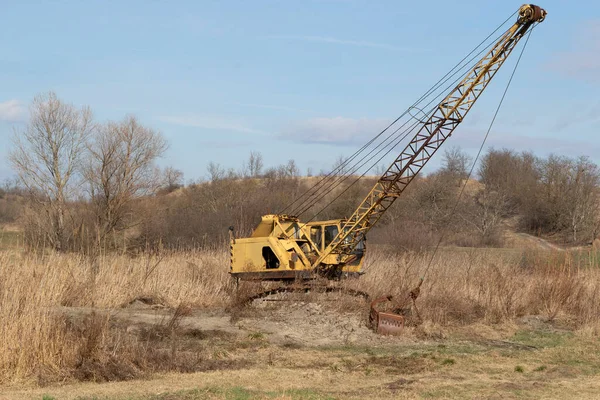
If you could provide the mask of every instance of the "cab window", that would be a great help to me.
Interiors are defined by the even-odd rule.
[[[327,247],[339,233],[337,225],[330,225],[325,227],[325,247]]]
[[[312,242],[316,245],[319,251],[322,249],[321,242],[322,235],[321,232],[321,226],[316,226],[318,227],[311,227],[311,238]]]
[[[262,255],[265,262],[266,269],[278,269],[280,265],[279,260],[270,247],[266,246],[262,248]]]

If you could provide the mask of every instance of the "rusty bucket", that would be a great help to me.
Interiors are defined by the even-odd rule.
[[[381,312],[376,309],[376,305],[383,302],[392,300],[392,296],[386,296],[374,300],[371,304],[370,317],[371,326],[378,334],[387,335],[400,335],[404,329],[405,321],[404,316],[388,312]]]

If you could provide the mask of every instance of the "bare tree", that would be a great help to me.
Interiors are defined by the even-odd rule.
[[[593,223],[592,239],[592,243],[596,242],[595,241],[600,239],[600,190],[599,188],[596,194],[596,207],[594,212],[596,216],[595,220]]]
[[[466,199],[463,203],[458,213],[462,220],[469,226],[475,229],[480,236],[483,244],[499,244],[500,240],[499,231],[500,226],[503,219],[508,214],[509,204],[505,195],[485,188],[481,190],[471,198]]]
[[[597,166],[585,157],[581,157],[575,161],[570,161],[563,198],[565,223],[570,231],[574,244],[582,240],[581,234],[589,234],[592,242],[594,239],[594,223],[597,218],[598,205],[597,200],[598,187],[600,184],[600,171]]]
[[[340,176],[345,175],[351,172],[348,166],[347,160],[348,161],[344,155],[339,155],[334,162],[333,166],[332,167],[332,172],[334,175],[338,175]]]
[[[482,158],[479,169],[480,182],[484,184],[488,190],[497,191],[507,199],[510,212],[521,212],[521,224],[528,229],[534,229],[538,226],[541,215],[539,200],[539,185],[541,177],[541,170],[542,160],[530,153],[524,152],[519,154],[507,149],[498,150],[490,149]]]
[[[65,227],[66,203],[78,186],[77,178],[80,171],[82,157],[85,150],[85,143],[93,129],[92,114],[88,106],[79,109],[58,99],[54,91],[35,97],[30,108],[30,117],[25,129],[16,131],[13,138],[14,148],[8,156],[23,185],[34,194],[39,206],[36,212],[47,213],[49,227],[45,233],[50,244],[57,250],[65,250],[68,238]]]
[[[126,229],[132,225],[129,213],[132,202],[141,196],[153,193],[160,187],[160,174],[154,164],[155,160],[163,154],[167,147],[165,140],[159,132],[141,125],[135,117],[130,116],[118,123],[108,123],[100,129],[89,147],[89,160],[86,172],[86,177],[89,184],[90,194],[95,210],[99,240],[105,240],[108,234]]]
[[[285,172],[287,177],[295,178],[299,176],[300,174],[299,167],[298,169],[296,162],[292,159],[291,158],[285,166]]]
[[[470,165],[472,160],[470,156],[461,150],[460,147],[455,146],[444,151],[444,156],[442,162],[442,167],[441,172],[447,174],[452,178],[458,181],[458,183],[469,176]]]
[[[208,165],[207,169],[209,176],[209,180],[214,182],[224,178],[226,174],[226,173],[223,167],[219,164],[211,161]]]
[[[169,193],[183,186],[183,176],[184,176],[182,171],[169,166],[164,170],[163,175],[164,182],[163,184],[165,189]]]
[[[372,168],[373,173],[377,176],[381,176],[387,171],[388,167],[387,165],[383,164],[378,164]]]
[[[263,158],[261,153],[256,151],[252,151],[249,157],[247,162],[243,164],[242,171],[242,176],[247,177],[258,177],[261,175],[264,165]]]
[[[226,179],[236,179],[240,177],[233,168],[226,169],[221,164],[217,163],[211,161],[207,167],[210,182],[215,182]]]

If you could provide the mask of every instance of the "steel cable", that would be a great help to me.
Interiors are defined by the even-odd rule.
[[[363,160],[388,141],[401,129],[411,121],[408,120],[398,128],[390,134],[380,143],[351,167],[348,174],[334,177],[330,184],[317,190],[293,210],[297,211],[294,215],[299,216],[311,207],[342,182],[350,178],[367,163],[364,162],[359,165]],[[444,88],[427,103],[425,107],[429,106],[439,98],[446,95],[447,91],[462,79],[467,72],[470,71],[475,64],[469,64],[494,45],[497,40],[507,32],[505,32],[476,54],[461,67],[449,76],[446,74],[447,78],[440,84],[444,84],[463,70],[466,70],[462,74],[449,85]],[[414,125],[403,131],[398,136],[403,135],[402,140],[414,129]],[[422,112],[427,116],[436,110],[437,102],[435,107],[434,107],[426,113]],[[387,155],[393,149],[398,146],[399,142],[394,144],[386,154]],[[380,154],[382,150],[379,150],[371,159]],[[315,196],[319,196],[314,201],[310,202]],[[416,123],[422,123],[418,119]],[[384,158],[379,158],[378,162],[382,160]],[[367,170],[361,177],[366,175]],[[439,83],[436,88],[440,87]],[[414,106],[409,107],[414,109]],[[336,185],[336,179],[338,182]]]
[[[464,61],[480,47],[509,20],[517,13],[513,13],[468,54],[461,60],[445,75],[414,103],[395,120],[377,135],[364,145],[335,169],[320,180],[314,186],[310,188],[297,198],[282,209],[279,213],[283,213],[303,198],[317,187],[322,186],[333,176],[337,177],[336,173],[343,169],[348,164],[386,132],[389,128],[395,124],[408,113],[433,92],[446,82],[450,78],[446,78],[457,68],[462,69],[460,66]],[[299,209],[298,205],[295,209]],[[450,76],[454,76],[456,72],[455,73]]]
[[[378,163],[402,142],[414,129],[420,122],[417,120],[414,124],[400,134],[403,136],[391,146],[385,154],[381,157],[368,169],[358,177],[354,176],[355,180],[338,195],[314,215],[308,222],[314,219],[320,213],[330,206],[334,202],[346,192],[363,177],[364,177],[369,170]],[[441,96],[446,94],[448,90],[463,79],[464,75],[470,71],[475,64],[469,64],[481,54],[493,46],[497,39],[495,40],[470,59],[461,69],[466,69],[466,71],[436,95],[425,107],[429,106]],[[351,174],[361,169],[366,163],[374,158],[382,152],[385,148],[380,150],[373,156],[353,170],[346,176],[340,177],[340,179],[335,185],[326,187],[326,192],[317,201],[336,188],[342,183],[354,175]],[[359,161],[360,162],[374,151],[400,129],[406,125],[410,120],[406,122],[379,145]],[[302,209],[297,215],[300,216],[314,205],[314,203]],[[436,102],[436,105],[424,115],[430,116],[434,112],[438,105]],[[445,83],[461,70],[458,70],[442,83]],[[505,32],[497,38],[504,36]]]
[[[494,124],[514,77],[529,40],[533,31],[538,24],[536,22],[532,27],[528,34],[523,47],[507,84],[497,108],[481,144],[477,154],[472,164],[468,175],[457,197],[451,212],[451,215],[455,213],[458,207],[458,205],[468,182],[473,172]],[[446,226],[439,238],[426,268],[423,274],[423,278],[425,277],[432,265],[436,255],[447,231],[447,226]]]

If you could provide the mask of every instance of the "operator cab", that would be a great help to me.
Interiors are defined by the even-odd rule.
[[[310,239],[318,251],[322,253],[331,243],[340,232],[343,224],[346,220],[330,220],[328,221],[321,221],[307,224],[310,230]],[[365,238],[363,238],[358,244],[352,254],[355,256],[355,259],[348,263],[349,266],[357,266],[360,264],[365,252]]]

